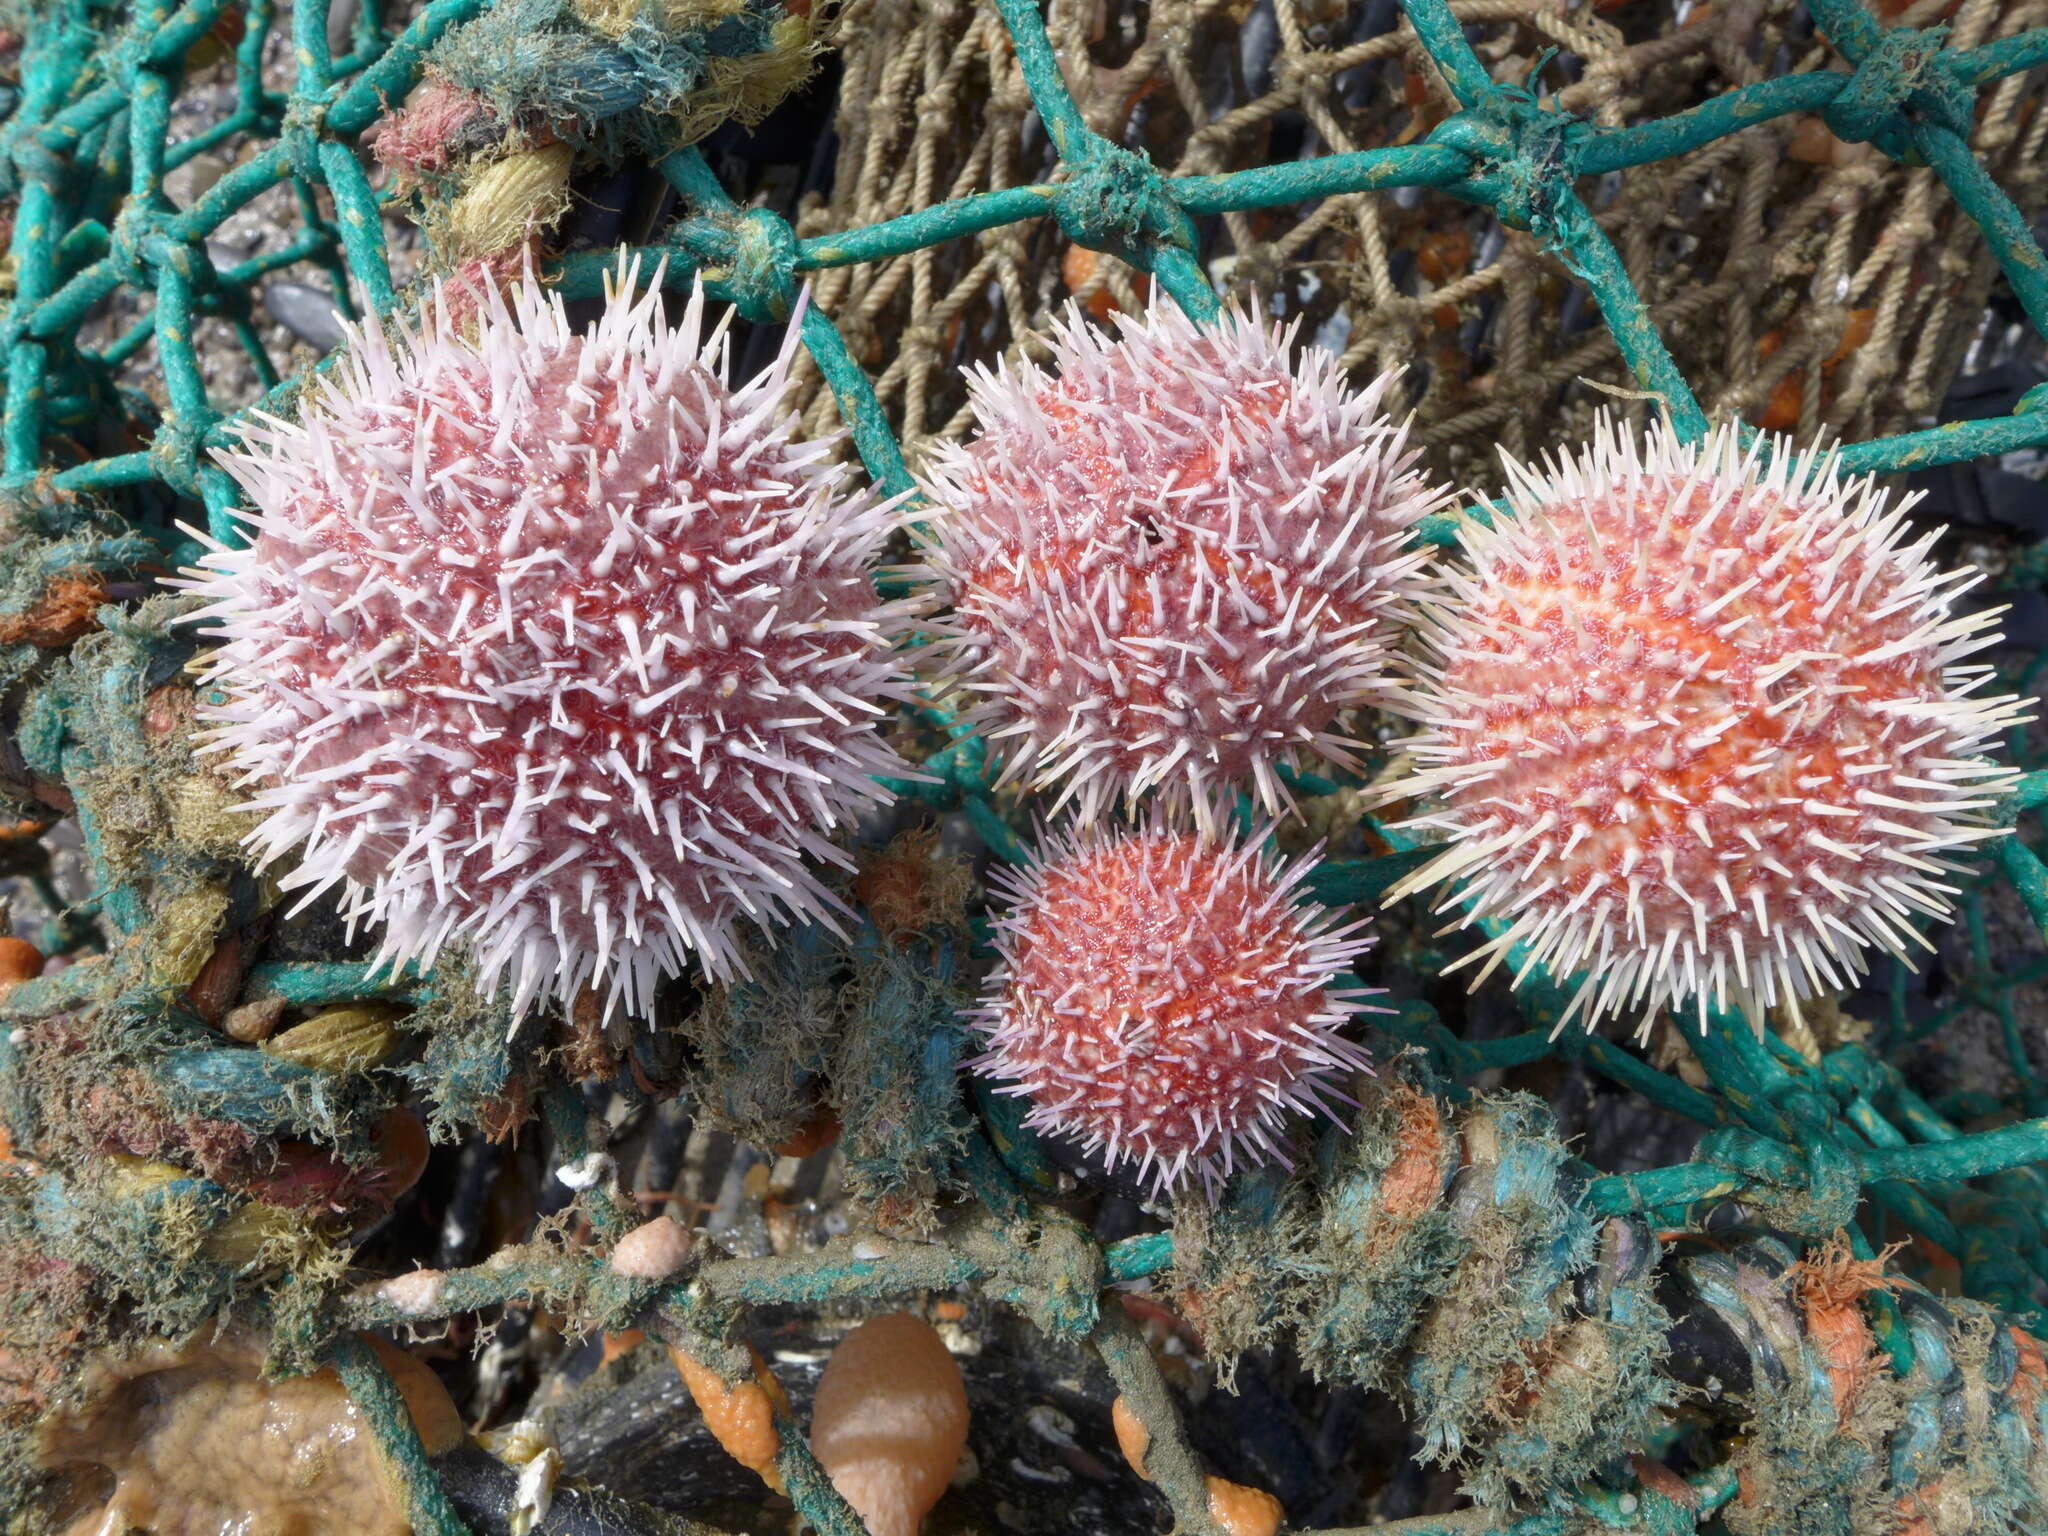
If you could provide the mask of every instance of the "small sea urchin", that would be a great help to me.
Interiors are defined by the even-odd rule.
[[[1381,412],[1391,375],[1353,391],[1328,353],[1313,348],[1291,363],[1291,335],[1243,312],[1202,327],[1166,305],[1106,336],[1072,312],[1052,330],[1053,373],[1030,364],[972,380],[977,437],[938,449],[926,472],[941,594],[954,607],[960,674],[982,697],[971,717],[1008,756],[1007,772],[1062,786],[1087,823],[1109,803],[1158,787],[1205,819],[1214,788],[1248,781],[1270,813],[1288,800],[1274,769],[1302,753],[1352,763],[1339,714],[1383,696],[1386,650],[1401,603],[1416,590],[1424,559],[1403,549],[1414,522],[1442,502],[1418,477],[1404,431]]]
[[[1956,663],[1996,641],[1993,614],[1959,612],[1955,601],[1977,578],[1929,563],[1933,532],[1908,545],[1905,507],[1783,442],[1741,450],[1732,427],[1688,445],[1663,425],[1642,445],[1603,421],[1589,445],[1535,472],[1508,461],[1510,517],[1465,531],[1468,568],[1450,573],[1448,594],[1424,610],[1429,657],[1415,692],[1426,732],[1408,744],[1420,765],[1384,789],[1387,800],[1434,797],[1435,807],[1412,823],[1448,832],[1451,845],[1389,896],[1459,877],[1470,921],[1500,918],[1482,977],[1517,944],[1559,976],[1586,971],[1565,1019],[1694,1002],[1756,1010],[1845,985],[1864,970],[1866,945],[1904,955],[1918,916],[1948,913],[1945,853],[1997,834],[1986,816],[2010,775],[1982,755],[1987,741],[2019,718],[2019,700],[1976,698],[1991,669]]]
[[[228,698],[210,710],[215,744],[261,789],[246,807],[266,814],[249,839],[266,861],[300,850],[288,887],[346,886],[348,916],[384,924],[381,963],[426,965],[454,937],[474,946],[487,992],[509,976],[517,1010],[545,991],[567,1001],[589,984],[638,1011],[693,950],[713,976],[732,972],[736,921],[820,913],[833,902],[805,858],[846,861],[825,833],[883,793],[871,776],[907,771],[876,728],[907,688],[889,654],[910,610],[875,600],[868,568],[900,513],[846,490],[827,443],[796,443],[784,405],[789,351],[760,378],[731,387],[722,324],[706,340],[701,290],[672,326],[656,286],[640,295],[628,270],[586,333],[533,281],[484,294],[469,336],[437,294],[419,331],[392,345],[374,328],[353,336],[347,360],[305,394],[298,425],[266,418],[225,461],[254,503],[246,549],[214,548],[193,581],[219,640],[207,679]]]
[[[1026,1122],[1131,1164],[1163,1194],[1196,1170],[1211,1193],[1238,1161],[1285,1160],[1275,1136],[1290,1111],[1328,1109],[1331,1076],[1366,1069],[1365,1053],[1338,1033],[1371,993],[1337,988],[1337,978],[1369,944],[1362,920],[1334,928],[1330,912],[1294,899],[1313,857],[1281,865],[1253,842],[1241,847],[1159,823],[1121,837],[1083,831],[1052,842],[1043,861],[994,876],[1014,905],[995,925],[999,961],[974,1018],[990,1042],[975,1066],[1033,1102]]]

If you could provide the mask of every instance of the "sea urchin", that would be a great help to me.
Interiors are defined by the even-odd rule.
[[[1987,739],[2019,719],[2019,700],[1975,698],[1991,670],[1957,661],[1995,642],[1995,613],[1959,613],[1955,599],[1978,579],[1967,569],[1944,573],[1926,559],[1936,532],[1907,545],[1906,507],[1782,441],[1741,450],[1732,427],[1689,445],[1661,425],[1643,446],[1604,420],[1589,445],[1535,472],[1508,461],[1510,515],[1465,530],[1468,565],[1424,612],[1428,659],[1415,692],[1426,731],[1408,744],[1420,766],[1385,787],[1386,800],[1434,797],[1434,808],[1411,823],[1447,832],[1451,845],[1388,896],[1463,877],[1444,900],[1468,905],[1465,920],[1500,919],[1481,977],[1518,945],[1560,977],[1586,972],[1564,1020],[1692,1002],[1757,1010],[1844,986],[1864,970],[1868,944],[1904,956],[1918,916],[1948,913],[1945,853],[1998,834],[1986,816],[2010,775],[1982,755]]]
[[[1206,822],[1215,789],[1247,781],[1269,813],[1288,801],[1274,770],[1304,752],[1345,764],[1355,761],[1338,716],[1384,696],[1388,640],[1426,562],[1404,547],[1414,523],[1443,502],[1415,473],[1416,454],[1381,410],[1392,374],[1354,391],[1320,348],[1289,361],[1291,334],[1240,311],[1204,327],[1164,305],[1106,335],[1072,310],[1051,332],[1054,373],[1029,364],[971,380],[976,438],[937,449],[926,470],[940,596],[954,608],[959,673],[982,697],[971,717],[1008,756],[1006,772],[1061,786],[1087,823],[1115,799],[1132,800],[1155,787]]]
[[[821,913],[832,901],[805,859],[845,860],[824,834],[883,793],[870,776],[906,771],[876,727],[907,687],[889,655],[909,609],[875,601],[868,567],[900,513],[845,489],[826,442],[796,443],[785,404],[789,353],[752,382],[729,386],[723,325],[705,337],[701,289],[671,325],[657,284],[642,294],[626,270],[585,333],[533,280],[484,294],[469,334],[437,293],[418,334],[357,333],[342,364],[306,392],[297,425],[265,417],[224,461],[253,501],[247,548],[213,548],[190,584],[210,601],[214,742],[260,790],[246,806],[266,816],[249,838],[266,861],[299,850],[287,887],[346,886],[348,916],[384,924],[380,963],[426,965],[454,937],[473,946],[486,992],[510,977],[516,1011],[546,991],[566,1001],[588,984],[639,1012],[692,950],[714,977],[734,970],[736,921]]]
[[[1053,841],[1043,862],[993,876],[1014,905],[995,925],[999,957],[975,1018],[990,1047],[973,1065],[1033,1102],[1025,1124],[1071,1137],[1087,1149],[1132,1164],[1164,1194],[1195,1169],[1211,1194],[1238,1161],[1285,1160],[1275,1135],[1290,1111],[1328,1109],[1331,1076],[1367,1069],[1364,1052],[1337,1033],[1371,993],[1333,985],[1369,941],[1362,919],[1337,928],[1326,910],[1295,899],[1314,858],[1279,864],[1256,841],[1238,846],[1156,822],[1147,829],[1118,836],[1082,831]]]

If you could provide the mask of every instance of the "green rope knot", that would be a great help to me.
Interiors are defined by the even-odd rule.
[[[1816,1117],[1789,1103],[1784,1105],[1801,1141],[1793,1148],[1746,1129],[1732,1128],[1712,1133],[1701,1140],[1696,1159],[1729,1167],[1742,1176],[1745,1186],[1738,1199],[1760,1212],[1771,1225],[1788,1232],[1823,1237],[1847,1226],[1855,1217],[1862,1194],[1862,1171],[1856,1159],[1829,1133],[1825,1116]],[[1788,1098],[1802,1101],[1817,1113],[1819,1101],[1802,1089],[1793,1089]]]
[[[1874,1098],[1883,1093],[1888,1085],[1881,1063],[1860,1043],[1852,1042],[1826,1054],[1822,1061],[1822,1076],[1826,1085],[1840,1103],[1846,1104],[1861,1096]]]
[[[1551,238],[1557,211],[1578,173],[1577,158],[1592,129],[1577,117],[1544,107],[1530,89],[1496,83],[1471,107],[1444,121],[1429,136],[1429,140],[1464,152],[1473,164],[1467,175],[1448,189],[1460,196],[1492,206],[1504,225]]]
[[[166,418],[157,429],[147,450],[152,471],[167,484],[188,496],[200,499],[199,470],[205,459],[204,440],[208,423],[172,416]]]
[[[302,97],[295,92],[286,105],[279,121],[278,146],[296,177],[310,185],[323,184],[325,177],[320,165],[320,145],[326,125],[327,103],[319,98]]]
[[[1060,228],[1076,244],[1113,254],[1144,267],[1142,248],[1148,239],[1189,251],[1195,246],[1186,216],[1174,202],[1164,182],[1146,155],[1102,140],[1092,140],[1087,155],[1071,163],[1070,175],[1057,185],[1052,212]]]
[[[796,287],[795,273],[799,247],[793,230],[786,220],[771,210],[756,208],[734,219],[730,263],[722,281],[729,297],[744,318],[755,323],[781,322],[788,320]]]
[[[1773,1097],[1797,1136],[1805,1175],[1798,1203],[1789,1215],[1800,1215],[1811,1224],[1795,1229],[1816,1235],[1829,1234],[1853,1222],[1863,1193],[1863,1172],[1856,1155],[1837,1138],[1834,1109],[1825,1099],[1806,1087],[1795,1084],[1783,1089]]]
[[[1904,27],[1888,30],[1856,65],[1848,82],[1821,114],[1830,131],[1846,143],[1871,142],[1893,159],[1904,159],[1911,146],[1911,130],[1919,123],[1944,128],[1966,138],[1972,126],[1974,94],[1955,71],[1943,48],[1949,28],[1944,25],[1923,30]]]
[[[986,1273],[986,1291],[1020,1310],[1048,1337],[1076,1342],[1088,1337],[1100,1319],[1099,1296],[1104,1283],[1103,1251],[1080,1225],[1065,1214],[1037,1206],[1022,1219],[1008,1221],[990,1211],[960,1228],[960,1244]]]
[[[130,200],[119,209],[112,220],[105,258],[122,284],[134,290],[152,291],[156,285],[151,269],[176,245],[164,237],[162,215],[139,200]]]
[[[955,741],[920,765],[921,771],[937,779],[939,792],[954,803],[969,796],[989,794],[989,749],[986,739],[978,736]]]

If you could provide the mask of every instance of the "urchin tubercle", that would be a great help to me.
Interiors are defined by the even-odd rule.
[[[787,395],[796,334],[763,374],[732,385],[724,322],[709,325],[701,287],[672,322],[660,287],[622,266],[597,319],[583,331],[531,276],[456,312],[438,291],[415,323],[355,331],[335,368],[308,387],[296,423],[261,416],[221,458],[248,497],[241,547],[212,546],[186,584],[206,599],[210,745],[233,763],[261,820],[248,839],[263,863],[296,856],[282,883],[312,897],[339,884],[347,918],[380,928],[379,964],[427,969],[451,941],[471,947],[486,992],[508,982],[515,1010],[592,987],[638,1013],[693,954],[713,978],[735,972],[738,924],[830,916],[837,903],[815,866],[847,862],[834,831],[886,795],[875,776],[908,772],[881,729],[911,688],[891,654],[917,604],[876,598],[871,570],[903,511],[851,487],[829,441],[799,441]]]

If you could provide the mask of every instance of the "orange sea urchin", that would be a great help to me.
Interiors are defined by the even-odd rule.
[[[1933,531],[1907,545],[1906,507],[1781,442],[1743,452],[1731,427],[1688,445],[1660,425],[1642,445],[1603,420],[1590,444],[1535,472],[1508,461],[1510,517],[1465,530],[1468,563],[1424,614],[1428,650],[1416,694],[1427,731],[1408,744],[1420,766],[1385,787],[1385,798],[1435,800],[1413,823],[1449,834],[1445,851],[1388,896],[1463,877],[1443,901],[1505,925],[1475,954],[1490,972],[1517,944],[1559,976],[1586,972],[1564,1020],[1682,1003],[1761,1009],[1846,985],[1864,969],[1867,944],[1904,955],[1918,917],[1948,913],[1945,853],[1998,834],[1986,816],[2011,775],[1982,755],[1988,739],[2020,718],[2019,700],[1975,698],[1991,669],[1956,662],[1996,642],[1993,613],[1959,613],[1955,600],[1978,578],[1928,563]]]
[[[1367,1068],[1364,1052],[1337,1033],[1371,993],[1334,985],[1368,944],[1361,920],[1336,928],[1326,910],[1294,899],[1313,858],[1280,865],[1255,842],[1239,846],[1159,825],[1123,836],[1083,833],[1055,841],[1043,863],[994,875],[1015,904],[995,925],[1000,960],[975,1017],[990,1047],[974,1064],[1034,1104],[1026,1122],[1130,1163],[1163,1194],[1196,1170],[1212,1194],[1237,1161],[1286,1160],[1275,1135],[1290,1111],[1328,1109],[1332,1077]]]
[[[1290,362],[1290,334],[1242,311],[1201,327],[1167,304],[1138,319],[1122,315],[1113,340],[1072,312],[1052,330],[1053,372],[1031,365],[973,378],[974,440],[937,449],[926,473],[941,594],[954,608],[960,674],[982,697],[972,717],[1009,758],[1005,769],[1077,800],[1082,821],[1156,787],[1206,821],[1215,789],[1244,782],[1271,813],[1287,802],[1274,770],[1304,752],[1343,764],[1355,761],[1339,715],[1386,693],[1386,653],[1402,602],[1416,590],[1425,560],[1404,547],[1415,522],[1443,502],[1415,472],[1416,454],[1381,409],[1391,374],[1353,391],[1329,354],[1312,347]]]

